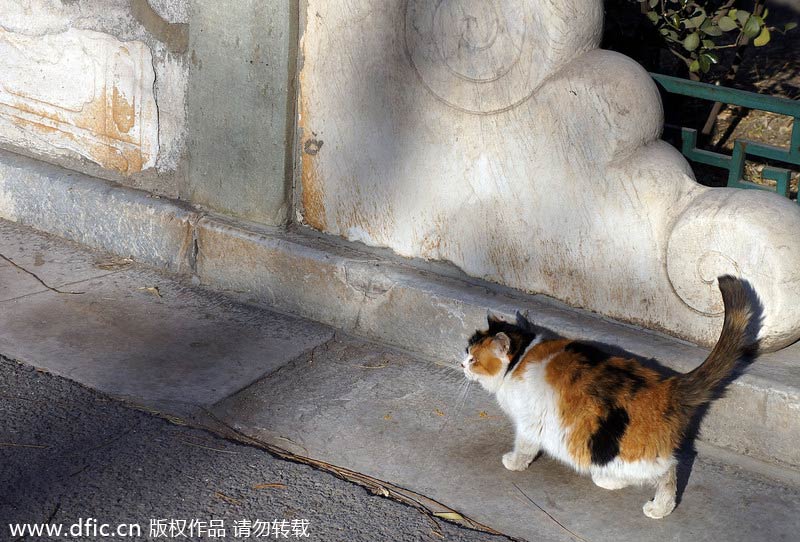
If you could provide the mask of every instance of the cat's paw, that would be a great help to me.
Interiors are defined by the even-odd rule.
[[[670,514],[675,509],[675,500],[664,503],[660,503],[655,500],[651,500],[644,504],[643,511],[646,516],[655,519],[660,519]]]
[[[517,453],[512,451],[503,455],[502,462],[506,469],[514,471],[522,471],[526,469],[531,462],[533,458],[532,456]]]

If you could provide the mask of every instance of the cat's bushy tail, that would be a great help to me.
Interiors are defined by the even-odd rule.
[[[724,303],[724,323],[719,339],[710,354],[702,364],[690,372],[677,377],[676,400],[683,406],[692,409],[708,402],[717,386],[730,375],[737,361],[742,357],[752,338],[748,334],[753,314],[753,304],[744,283],[735,277],[727,275],[717,278]]]

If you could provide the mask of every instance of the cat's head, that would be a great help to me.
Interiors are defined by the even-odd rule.
[[[493,393],[498,390],[515,356],[521,355],[523,349],[534,339],[535,335],[530,324],[521,314],[517,313],[517,324],[512,324],[495,315],[490,312],[487,317],[488,329],[484,330],[476,330],[469,340],[464,360],[461,365],[468,380],[476,381],[485,389]]]

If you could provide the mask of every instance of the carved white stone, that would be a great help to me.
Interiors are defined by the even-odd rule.
[[[602,12],[600,0],[351,0],[345,3],[309,0],[302,45],[304,56],[299,109],[302,161],[302,210],[304,221],[318,229],[376,246],[390,247],[401,255],[451,261],[471,275],[532,292],[548,294],[576,306],[671,333],[700,343],[711,344],[721,328],[720,299],[713,280],[720,274],[732,272],[749,280],[764,300],[762,346],[773,350],[800,338],[800,209],[777,195],[699,186],[681,153],[659,140],[663,119],[658,90],[643,68],[620,54],[598,50]]]
[[[158,113],[153,92],[154,73],[151,55],[147,46],[137,41],[124,42],[104,33],[72,28],[64,32],[39,36],[7,31],[0,28],[0,141],[50,156],[81,156],[107,168],[128,174],[154,166],[158,151]]]
[[[576,50],[585,50],[594,47],[597,35],[578,35],[573,28],[562,25],[548,25],[546,15],[555,6],[551,3],[534,4],[525,0],[411,0],[406,8],[405,37],[409,54],[421,80],[435,96],[454,107],[477,113],[495,113],[512,107],[530,97],[546,76],[570,60]],[[589,10],[581,14],[581,23],[594,26],[601,15],[600,10]],[[572,47],[549,48],[545,51],[540,44],[545,40],[567,44],[576,37],[579,41]]]

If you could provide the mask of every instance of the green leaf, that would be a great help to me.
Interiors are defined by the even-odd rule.
[[[759,34],[753,42],[756,47],[760,47],[766,45],[770,40],[771,36],[768,27],[764,26]]]
[[[744,25],[746,23],[750,16],[750,12],[743,10],[738,10],[736,14],[736,19],[738,20],[740,24]]]
[[[646,14],[648,18],[653,23],[657,23],[660,17],[659,16],[655,11],[648,11]]]
[[[709,70],[711,66],[711,62],[707,56],[708,55],[701,55],[698,59],[700,69],[703,73],[707,73]]]
[[[791,30],[797,27],[798,25],[798,23],[794,22],[789,22],[784,25],[784,32]]]
[[[683,46],[686,50],[690,52],[696,50],[700,44],[700,38],[698,32],[693,32],[695,33],[690,34],[685,38],[683,42]]]
[[[703,53],[701,56],[706,58],[711,64],[718,64],[719,60],[717,55],[713,53]]]
[[[689,69],[690,71],[695,73],[699,71],[700,69],[700,65],[698,60],[695,60],[690,64]]]
[[[715,49],[716,45],[714,41],[706,39],[705,39],[701,42],[704,49]]]
[[[705,28],[700,28],[706,35],[713,37],[717,37],[723,34],[722,30],[716,25],[709,25]]]
[[[727,32],[738,28],[737,22],[728,16],[724,16],[719,19],[718,24],[719,27],[722,31]]]
[[[736,19],[738,10],[734,8],[729,10],[726,16],[727,16],[733,19]]]
[[[698,28],[703,24],[706,19],[706,14],[702,14],[695,17],[693,17],[685,21],[686,28]]]
[[[743,29],[743,33],[749,38],[753,38],[759,35],[762,27],[758,20],[756,16],[751,16],[744,25]]]
[[[678,14],[674,14],[671,19],[672,25],[675,29],[679,29],[680,27],[680,18]]]
[[[650,8],[655,8],[660,2],[660,0],[649,0],[649,2],[648,4]]]
[[[769,9],[767,8],[765,8],[761,16],[762,20],[766,20],[767,17],[769,13]]]

